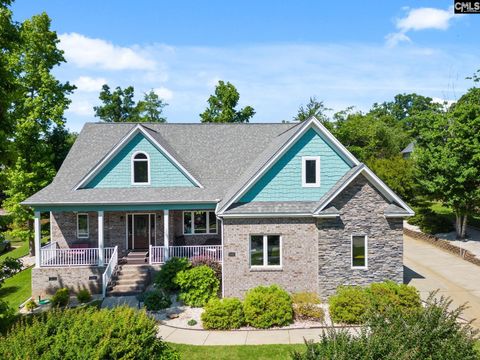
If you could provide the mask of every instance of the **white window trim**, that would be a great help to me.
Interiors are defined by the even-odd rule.
[[[282,269],[283,265],[283,237],[279,234],[258,234],[252,233],[254,234],[249,234],[248,247],[248,256],[250,269]],[[251,265],[251,240],[252,236],[263,236],[263,261],[264,261],[263,265]],[[280,244],[280,265],[268,265],[268,236],[279,236]]]
[[[351,261],[351,268],[354,269],[368,269],[368,236],[364,234],[352,234],[351,237],[351,251],[350,255]],[[363,266],[354,266],[353,263],[353,237],[364,237],[365,247],[365,265]]]
[[[150,185],[151,181],[151,175],[150,177],[151,171],[151,163],[149,154],[143,151],[137,151],[132,154],[131,159],[131,184],[134,185]],[[146,161],[147,163],[147,175],[148,181],[146,182],[135,182],[134,171],[134,163],[136,162],[140,162],[142,161]],[[135,156],[139,154],[143,154],[148,158],[145,160],[143,159],[139,160],[135,160]]]
[[[303,156],[302,159],[302,187],[320,187],[320,156]],[[307,183],[306,180],[306,161],[308,160],[314,160],[316,164],[316,182],[314,183]]]
[[[82,239],[89,238],[89,217],[88,213],[77,213],[77,238]],[[79,229],[79,216],[86,216],[87,218],[87,233],[85,234],[80,234]]]
[[[215,213],[215,211],[203,210],[198,210],[194,211],[183,211],[182,214],[182,231],[183,235],[214,235],[218,234],[218,221],[215,214],[216,222],[216,231],[214,232],[210,232],[209,212],[210,213]],[[194,213],[199,211],[207,213],[206,214],[206,222],[207,232],[205,233],[195,233],[194,217]],[[191,223],[192,221],[191,228],[192,232],[190,233],[185,233],[185,213],[191,213]]]

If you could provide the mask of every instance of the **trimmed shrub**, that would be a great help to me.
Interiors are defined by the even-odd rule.
[[[372,283],[366,290],[369,297],[370,311],[383,313],[390,309],[397,311],[403,314],[409,313],[414,311],[418,311],[421,307],[421,300],[417,288],[403,284],[398,284],[392,281],[388,281],[380,283]]]
[[[170,297],[162,291],[156,290],[152,291],[144,292],[143,301],[144,305],[148,311],[158,311],[170,307],[171,303]]]
[[[59,288],[51,299],[51,303],[53,307],[64,307],[68,305],[70,298],[69,293],[69,289],[67,288],[61,288],[60,290]]]
[[[222,270],[221,263],[218,262],[206,257],[202,256],[198,256],[191,259],[191,263],[192,267],[195,267],[204,265],[209,267],[214,271],[217,278],[221,283],[222,277]]]
[[[91,301],[92,297],[90,293],[87,289],[82,289],[78,292],[77,296],[77,300],[81,303],[87,303]]]
[[[319,296],[315,293],[309,292],[303,292],[299,293],[292,294],[292,297],[294,316],[296,319],[307,320],[324,321],[325,316],[324,310],[319,306],[321,303]]]
[[[174,281],[175,276],[180,272],[188,269],[192,266],[188,259],[182,258],[172,257],[165,262],[161,267],[160,271],[156,275],[154,281],[156,287],[165,291],[170,292],[178,290],[179,288],[177,284]]]
[[[57,309],[34,316],[22,319],[12,326],[8,334],[0,339],[0,359],[50,359],[54,360],[71,359],[180,359],[179,355],[157,336],[157,328],[156,321],[146,315],[144,311],[140,311],[126,307],[98,310],[91,307],[63,310]]]
[[[292,301],[289,294],[277,285],[273,285],[269,286],[259,286],[248,291],[246,294],[244,302],[244,310],[246,323],[257,328],[269,328],[275,326],[285,326],[293,322],[293,317]]]
[[[198,322],[194,319],[190,319],[187,323],[187,325],[191,326],[195,326],[197,323]]]
[[[479,355],[475,348],[475,343],[478,336],[478,330],[473,330],[470,325],[458,320],[464,306],[451,311],[451,301],[444,298],[435,301],[431,294],[426,307],[406,316],[396,311],[378,313],[367,321],[366,325],[359,334],[352,334],[347,331],[329,330],[321,336],[320,343],[307,342],[305,352],[295,352],[291,358],[298,360],[339,359],[434,359],[445,360],[458,359],[471,360],[478,359]]]
[[[182,271],[178,273],[174,280],[176,284],[180,287],[179,299],[183,301],[186,304],[193,307],[203,307],[210,299],[215,298],[219,290],[219,281],[215,275],[214,271],[208,266],[203,265],[191,269]]]
[[[36,302],[32,299],[28,301],[25,305],[26,310],[30,311],[30,312],[37,308],[38,306]]]
[[[331,319],[336,323],[356,324],[360,324],[364,322],[369,308],[369,297],[364,288],[357,286],[340,286],[337,290],[335,295],[334,295],[329,298],[329,311]]]
[[[225,298],[223,299],[213,299],[208,302],[204,308],[204,312],[202,313],[201,318],[204,329],[216,329],[221,330],[238,329],[245,323],[245,319],[242,302],[236,298]]]

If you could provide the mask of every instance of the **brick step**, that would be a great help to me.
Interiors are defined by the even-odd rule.
[[[148,259],[146,258],[132,258],[130,259],[126,258],[124,263],[122,264],[127,265],[141,265],[148,264]]]
[[[124,278],[120,278],[114,281],[115,285],[115,286],[126,285],[137,286],[141,286],[145,287],[145,285],[147,278],[141,278],[143,279],[135,278],[131,278],[133,279],[127,278],[129,279]]]
[[[148,256],[148,252],[131,252],[127,254],[126,258],[147,258]]]

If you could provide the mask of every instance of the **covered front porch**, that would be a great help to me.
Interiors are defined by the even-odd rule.
[[[84,282],[98,281],[97,288],[101,288],[104,295],[109,282],[122,258],[133,252],[147,253],[144,265],[162,265],[169,257],[207,258],[221,263],[223,254],[221,222],[216,218],[213,206],[205,206],[201,208],[189,206],[159,209],[154,207],[128,208],[110,208],[96,209],[86,206],[73,208],[59,207],[45,209],[35,209],[34,216],[36,267],[38,273],[45,274],[44,279],[58,278],[60,276],[45,276],[52,273],[62,274],[62,268],[69,268],[71,273],[76,268],[78,273],[85,277]],[[40,247],[40,220],[42,212],[49,212],[51,242],[44,246]],[[75,283],[75,279],[68,279],[69,282]]]

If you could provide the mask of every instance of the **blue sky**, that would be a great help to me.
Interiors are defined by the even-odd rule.
[[[77,132],[86,121],[97,121],[93,114],[101,84],[106,83],[113,87],[133,85],[138,98],[143,92],[153,89],[170,104],[165,110],[169,122],[197,122],[218,79],[232,82],[241,93],[241,105],[252,105],[257,112],[251,122],[275,122],[292,119],[299,106],[315,96],[333,110],[340,110],[352,105],[361,110],[366,110],[374,103],[391,99],[396,93],[413,92],[453,102],[473,84],[464,78],[480,67],[480,50],[478,37],[474,35],[480,33],[480,15],[453,16],[452,1],[349,1],[337,2],[313,1],[240,1],[233,3],[222,1],[104,1],[17,0],[13,5],[14,17],[20,21],[44,10],[52,17],[52,28],[58,32],[68,63],[55,70],[57,76],[78,86],[66,115],[68,127]]]

